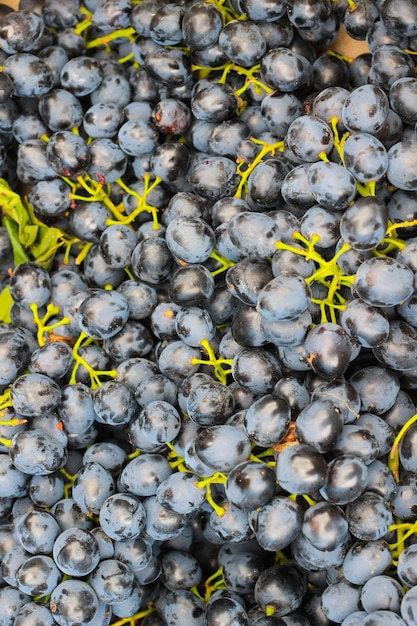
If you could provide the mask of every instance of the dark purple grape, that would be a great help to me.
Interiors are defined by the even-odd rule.
[[[225,55],[233,62],[244,67],[251,67],[257,63],[263,56],[267,49],[266,42],[258,25],[250,21],[232,20],[226,24],[220,33],[218,41],[220,48]]]
[[[391,565],[391,554],[387,543],[382,539],[372,541],[368,541],[364,542],[360,541],[355,542],[349,549],[343,563],[343,573],[346,579],[352,583],[358,585],[362,585],[369,580],[387,571]]]
[[[240,463],[233,468],[228,474],[225,488],[227,497],[234,505],[243,510],[251,511],[268,503],[275,494],[275,474],[273,470],[263,462],[256,462],[248,460]]]
[[[399,304],[411,296],[413,292],[413,274],[409,267],[402,263],[390,257],[375,257],[364,261],[357,270],[354,288],[359,297],[368,304],[377,307],[385,307],[394,306]]]
[[[322,597],[322,609],[325,616],[330,620],[340,623],[346,618],[356,611],[360,610],[361,606],[361,588],[347,581],[343,579],[329,585],[324,591]]]
[[[47,157],[52,167],[56,173],[62,176],[75,177],[82,174],[89,165],[91,157],[85,140],[80,136],[66,130],[53,133],[47,145],[46,152]]]
[[[60,75],[62,87],[68,90],[76,96],[81,97],[92,93],[101,83],[103,76],[102,70],[98,61],[87,56],[76,56],[68,61],[62,68]]]
[[[56,439],[43,430],[36,428],[32,428],[26,431],[20,431],[13,437],[10,449],[10,456],[16,468],[29,475],[45,475],[53,472],[64,466],[67,459],[67,452],[64,446]]]
[[[251,513],[251,526],[253,527],[257,541],[262,548],[269,551],[281,550],[290,545],[301,530],[302,520],[302,511],[298,504],[289,498],[281,496],[277,496],[256,511]]]
[[[351,356],[351,345],[349,337],[342,327],[334,323],[326,322],[317,325],[312,329],[308,333],[305,340],[305,347],[309,354],[308,360],[315,373],[324,378],[340,378],[345,372],[349,364]]]
[[[35,55],[25,52],[18,52],[7,57],[4,63],[3,72],[12,80],[13,88],[13,95],[21,97],[37,97],[46,94],[53,87],[53,78],[52,73],[47,64]]]
[[[293,92],[301,89],[309,85],[312,73],[312,69],[310,64],[305,58],[285,47],[278,47],[268,51],[262,58],[260,66],[261,77],[268,86],[283,92]]]
[[[389,103],[388,97],[385,93],[379,86],[370,84],[361,86],[354,89],[346,99],[342,111],[342,119],[345,126],[351,131],[358,131],[366,133],[375,134],[380,130],[388,115]]]
[[[198,82],[194,88],[194,92],[191,101],[191,108],[192,112],[197,119],[202,121],[218,123],[231,118],[235,113],[237,102],[233,90],[229,85],[220,83],[210,83],[207,85],[199,85]]]
[[[409,191],[417,191],[417,186],[416,177],[411,165],[415,157],[417,150],[417,140],[413,136],[410,140],[397,142],[388,151],[388,162],[387,177],[390,183],[402,190]]]
[[[395,45],[391,45],[383,44],[374,51],[372,61],[370,72],[374,83],[384,90],[388,92],[393,83],[397,80],[401,78],[414,76],[415,66],[413,59],[406,51]]]
[[[359,496],[363,493],[367,486],[368,476],[368,472],[366,464],[359,458],[351,455],[342,455],[329,462],[328,467],[327,482],[320,491],[321,495],[329,502],[340,505],[346,504],[350,502],[355,502]]]
[[[177,48],[161,48],[147,53],[144,60],[144,66],[152,77],[160,83],[172,86],[181,86],[188,82],[190,75],[191,64],[190,57],[183,51]]]
[[[338,211],[347,208],[355,197],[357,192],[356,181],[352,174],[340,164],[332,162],[319,161],[312,164],[308,170],[307,179],[310,192],[317,203],[328,209]]]
[[[279,617],[296,610],[301,604],[307,589],[306,579],[304,573],[294,563],[289,563],[282,565],[275,565],[267,569],[261,574],[256,583],[254,592],[256,600],[260,607],[264,610],[268,607],[273,607],[275,616]]]

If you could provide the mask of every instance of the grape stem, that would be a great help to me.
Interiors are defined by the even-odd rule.
[[[417,422],[417,412],[405,423],[395,438],[388,457],[388,466],[394,475],[398,483],[399,480],[399,469],[400,465],[399,456],[399,446],[404,436],[408,430],[413,424]]]

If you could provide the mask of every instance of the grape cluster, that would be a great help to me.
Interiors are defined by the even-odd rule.
[[[331,626],[417,626],[417,75],[417,6],[414,0],[238,0],[20,0],[18,11],[0,6],[0,467],[0,626]],[[352,38],[368,42],[369,51],[352,60],[330,50],[342,25]]]

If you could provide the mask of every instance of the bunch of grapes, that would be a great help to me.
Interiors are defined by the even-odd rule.
[[[417,3],[413,0],[39,0],[20,0],[18,11],[0,4],[0,626],[417,626],[417,77]],[[370,49],[353,60],[331,50],[341,28]]]

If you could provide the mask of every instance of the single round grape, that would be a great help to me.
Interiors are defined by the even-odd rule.
[[[82,301],[78,311],[78,318],[80,326],[88,335],[94,338],[103,340],[111,337],[118,333],[127,321],[129,314],[129,308],[126,298],[120,293],[116,291],[94,290],[86,295],[88,296]]]
[[[10,292],[13,300],[27,307],[31,304],[34,303],[41,307],[49,301],[51,285],[51,280],[48,272],[38,264],[31,262],[22,263],[14,270],[10,279]]]
[[[116,540],[128,540],[133,539],[139,536],[144,528],[145,524],[145,511],[143,505],[134,495],[126,494],[113,494],[103,502],[99,512],[100,525],[108,536]]]
[[[351,455],[342,455],[332,460],[328,465],[327,482],[320,490],[321,495],[329,502],[340,505],[355,501],[365,490],[367,486],[368,476],[367,466],[359,457],[355,457]]]
[[[269,502],[275,493],[275,474],[271,468],[264,463],[260,463],[248,460],[240,463],[231,470],[228,475],[225,489],[227,498],[236,506],[240,509],[250,511]]]
[[[401,618],[402,617],[406,623],[410,624],[410,626],[414,626],[416,622],[415,615],[416,606],[417,598],[417,590],[415,586],[407,590],[402,599],[400,609]]]
[[[369,613],[379,610],[389,610],[399,614],[402,599],[405,594],[399,582],[386,575],[378,575],[373,577],[363,585],[361,592],[361,602],[364,609]]]
[[[91,573],[99,563],[100,557],[98,543],[92,534],[87,530],[76,528],[71,528],[63,531],[56,539],[53,546],[53,557],[56,564],[63,573],[70,576],[81,577]]]
[[[164,509],[174,513],[184,515],[198,511],[205,499],[205,489],[198,486],[195,476],[190,473],[176,472],[171,474],[163,481],[159,485],[156,492],[156,500]]]
[[[201,600],[190,591],[181,589],[168,592],[164,604],[164,616],[168,625],[173,626],[186,625],[201,626],[205,626],[206,622],[205,617],[206,611],[206,607],[202,600]]]
[[[221,505],[224,511],[221,516],[213,509],[209,519],[210,526],[214,533],[223,541],[227,541],[233,543],[239,543],[253,537],[253,532],[249,522],[248,512],[244,511],[227,501],[222,501]]]
[[[354,501],[349,503],[346,510],[346,515],[348,520],[350,532],[359,539],[364,540],[376,540],[385,536],[388,531],[389,527],[393,522],[393,516],[391,508],[387,502],[379,495],[371,492],[364,492]]]
[[[53,548],[54,542],[60,531],[59,525],[52,515],[46,511],[40,510],[41,511],[32,510],[18,517],[14,522],[14,529],[15,535],[22,546],[28,552],[34,555],[39,554],[50,554]]]
[[[351,173],[340,164],[329,161],[319,161],[312,164],[308,170],[307,179],[310,192],[317,203],[327,209],[338,211],[347,208],[356,195],[357,191],[355,179]]]
[[[346,99],[342,111],[342,120],[344,124],[349,131],[369,133],[373,135],[379,131],[385,121],[388,114],[389,102],[388,98],[384,91],[378,86],[369,84],[355,88]]]
[[[369,134],[360,132],[348,137],[344,145],[344,154],[345,164],[347,168],[359,182],[366,183],[366,182],[379,180],[386,172],[388,167],[388,157],[387,152],[382,142],[375,137]]]
[[[265,550],[272,551],[281,550],[290,545],[301,530],[302,520],[302,511],[298,504],[289,498],[281,496],[276,496],[267,503],[255,511],[251,512],[251,525],[255,533],[256,538],[260,546]]]
[[[145,531],[152,539],[164,541],[178,536],[183,531],[187,524],[187,516],[181,513],[177,513],[162,506],[158,501],[156,496],[152,495],[143,500],[146,512],[146,524]],[[184,506],[184,501],[181,506]]]
[[[275,615],[279,617],[296,610],[300,605],[306,592],[307,585],[304,573],[294,563],[289,563],[285,565],[275,565],[266,569],[259,577],[256,583],[254,592],[256,601],[264,611],[268,607],[273,607]]]
[[[94,618],[98,610],[98,598],[92,587],[86,582],[77,579],[73,579],[62,582],[52,591],[49,606],[56,622],[61,626],[68,626],[75,621],[87,623]]]
[[[397,573],[399,579],[401,583],[410,587],[414,587],[416,583],[416,577],[414,567],[414,563],[416,562],[417,554],[417,550],[415,544],[411,544],[404,549],[401,553],[398,560]]]
[[[14,618],[13,626],[36,626],[41,623],[44,626],[54,626],[56,623],[50,610],[47,606],[33,602],[27,602],[21,606]]]
[[[352,583],[358,585],[362,585],[374,577],[382,574],[390,568],[391,564],[391,554],[387,542],[381,538],[377,540],[364,542],[362,541],[356,541],[349,549],[343,563],[343,573],[346,579]]]
[[[390,183],[402,190],[409,191],[417,191],[417,185],[412,167],[412,163],[415,158],[417,150],[417,142],[415,138],[412,138],[408,141],[401,141],[393,145],[388,151],[388,160],[387,177]]]
[[[203,462],[216,471],[226,473],[239,463],[249,458],[251,448],[249,438],[240,429],[228,424],[222,424],[204,428],[197,436],[195,442],[195,450],[198,456]]]
[[[82,511],[87,514],[93,513],[98,514],[101,507],[104,502],[114,491],[114,481],[111,473],[98,463],[94,462],[87,462],[78,472],[72,490],[72,495],[75,502]]]
[[[67,449],[56,438],[52,437],[45,431],[37,428],[31,428],[31,429],[19,432],[13,437],[10,449],[10,456],[16,468],[29,475],[45,475],[53,472],[64,466],[67,459]]]
[[[301,530],[311,543],[315,547],[320,550],[333,550],[347,539],[348,535],[348,522],[343,510],[339,507],[329,502],[319,502],[308,509],[305,513]]]
[[[412,295],[413,291],[413,273],[406,265],[390,257],[375,257],[364,261],[357,270],[354,287],[359,297],[367,303],[373,306],[380,307],[385,307],[394,306],[402,302]]]
[[[389,321],[378,308],[368,304],[359,298],[352,298],[347,304],[340,317],[340,323],[346,332],[359,341],[362,346],[366,348],[373,348],[383,344],[388,337],[389,333]]]
[[[183,39],[187,46],[193,50],[204,50],[214,45],[217,41],[223,26],[223,22],[221,14],[216,5],[208,4],[205,2],[197,2],[188,7],[184,13],[181,26]]]
[[[61,573],[51,557],[44,555],[36,555],[28,558],[19,568],[16,574],[16,585],[22,592],[32,596],[47,595],[52,592],[61,581],[62,577]]]
[[[274,89],[284,92],[293,92],[303,87],[308,86],[310,78],[310,72],[311,66],[305,58],[289,49],[281,46],[268,51],[261,59],[260,68],[261,77],[266,84]]]

